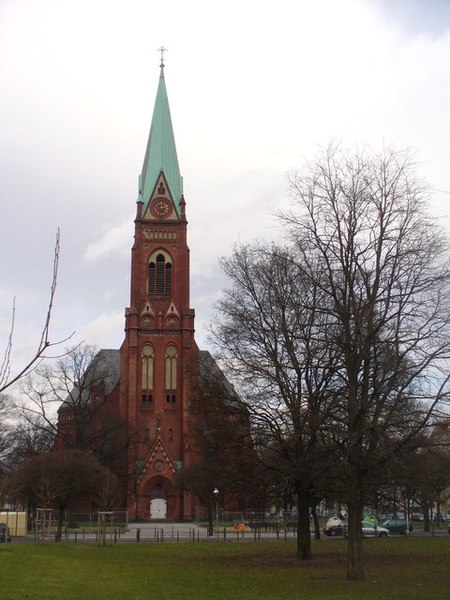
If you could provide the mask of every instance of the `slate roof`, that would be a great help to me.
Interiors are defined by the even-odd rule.
[[[225,397],[225,404],[237,410],[243,410],[244,406],[234,387],[229,381],[213,356],[207,351],[200,351],[200,356],[199,360],[200,364],[200,384],[204,387],[210,385],[217,390],[223,392]]]
[[[119,350],[113,349],[101,349],[97,354],[91,364],[86,374],[86,379],[83,384],[81,394],[89,394],[89,377],[91,372],[93,382],[99,383],[99,380],[103,380],[105,385],[105,395],[110,394],[119,382],[120,378],[120,354]],[[57,411],[72,410],[74,405],[74,401],[77,397],[77,388],[76,385]]]
[[[110,394],[119,382],[120,376],[120,351],[117,349],[101,349],[96,356],[95,361],[96,367],[105,372],[106,376],[103,377],[105,384],[105,394]]]

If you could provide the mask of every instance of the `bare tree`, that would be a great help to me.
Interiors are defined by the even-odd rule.
[[[326,299],[322,309],[335,324],[335,334],[326,341],[335,348],[341,358],[334,380],[341,399],[335,410],[336,421],[335,432],[349,511],[349,530],[347,578],[364,579],[361,522],[366,495],[370,487],[373,470],[394,457],[427,427],[432,418],[439,418],[449,395],[450,311],[448,244],[442,230],[428,213],[426,186],[415,176],[415,167],[408,152],[387,151],[379,155],[366,150],[351,154],[331,145],[320,159],[292,178],[291,189],[295,205],[291,214],[282,216],[295,244],[302,270],[312,286],[321,290]]]
[[[57,509],[59,513],[57,531],[55,537],[56,541],[61,541],[64,511],[75,502],[88,496],[104,499],[104,490],[110,491],[114,478],[108,470],[101,466],[93,455],[76,450],[66,450],[36,456],[23,463],[9,475],[7,483],[7,492],[11,499],[39,504],[44,507]]]
[[[36,431],[29,428],[18,422],[13,410],[14,403],[6,394],[0,394],[0,505],[4,504],[3,497],[3,485],[7,477],[10,470],[16,465],[26,459],[35,454],[35,450],[39,446],[40,450],[48,450],[49,446],[45,445],[42,434],[36,435]]]
[[[4,460],[4,455],[5,451],[7,451],[10,444],[10,437],[11,427],[8,418],[9,416],[10,400],[6,394],[0,394],[0,461]]]
[[[409,460],[404,469],[404,485],[409,496],[413,498],[417,505],[421,507],[424,518],[424,530],[428,531],[435,526],[436,522],[440,525],[445,518],[442,513],[446,512],[445,507],[450,497],[450,419],[435,426],[430,435],[425,437],[420,449]],[[431,515],[433,507],[437,507],[435,515]]]
[[[118,351],[99,350],[85,343],[66,350],[62,358],[38,368],[22,382],[24,397],[20,405],[21,415],[33,427],[46,430],[54,436],[56,448],[69,448],[88,449],[94,452],[104,464],[110,465],[110,461],[123,450],[123,443],[119,444],[118,439],[123,433],[124,427],[114,407],[113,392],[118,389],[119,377],[119,356]]]
[[[10,330],[3,354],[3,359],[0,364],[0,394],[19,381],[32,371],[41,361],[44,357],[46,351],[50,348],[65,342],[73,336],[54,342],[50,341],[50,324],[56,290],[59,261],[60,247],[60,233],[58,228],[56,236],[56,241],[54,251],[53,268],[48,307],[46,316],[39,341],[33,355],[23,367],[19,368],[18,372],[14,373],[11,372],[11,359],[12,355],[16,313],[15,300],[14,298],[13,303]]]
[[[37,369],[22,382],[22,390],[25,397],[20,406],[23,416],[38,427],[47,429],[56,437],[58,433],[57,409],[69,410],[74,413],[74,441],[71,445],[79,448],[84,446],[84,430],[88,421],[91,408],[91,387],[99,384],[107,374],[104,368],[99,369],[93,366],[97,351],[95,347],[84,344],[66,349],[62,357]]]
[[[311,542],[309,510],[320,481],[334,472],[329,463],[332,459],[326,436],[335,418],[334,410],[335,402],[333,386],[338,357],[333,346],[327,343],[335,326],[326,310],[327,297],[319,286],[312,285],[299,266],[294,249],[257,244],[236,248],[231,259],[222,259],[222,266],[232,285],[217,306],[217,320],[213,328],[213,338],[219,348],[228,372],[233,376],[251,417],[253,427],[252,431],[256,447],[261,448],[260,457],[275,479],[282,479],[297,497],[297,557],[303,560],[311,559]]]
[[[42,427],[37,426],[33,426],[29,423],[15,420],[7,427],[7,443],[2,458],[6,469],[11,470],[21,463],[36,455],[50,451],[53,447],[54,443],[54,438],[51,432]]]

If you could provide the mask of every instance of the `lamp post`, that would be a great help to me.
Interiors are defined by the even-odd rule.
[[[218,497],[219,491],[217,487],[215,487],[213,491],[214,496],[215,500],[216,526],[217,537],[219,534],[219,525],[218,506]]]

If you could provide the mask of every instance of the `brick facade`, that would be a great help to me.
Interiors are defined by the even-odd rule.
[[[189,403],[193,377],[198,373],[198,350],[194,337],[194,312],[189,305],[189,250],[186,237],[187,229],[184,199],[181,203],[182,209],[178,215],[166,185],[160,186],[164,178],[162,172],[145,214],[139,202],[135,224],[135,241],[132,252],[130,307],[126,309],[125,339],[120,350],[120,413],[128,424],[128,435],[137,439],[129,444],[127,502],[130,518],[146,519],[151,518],[188,519],[193,517],[193,504],[190,494],[181,494],[171,482],[178,469],[191,463],[191,452]],[[167,200],[168,212],[160,217],[152,208],[162,199]],[[170,284],[166,271],[170,270]]]

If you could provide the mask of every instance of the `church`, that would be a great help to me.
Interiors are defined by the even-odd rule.
[[[192,520],[199,500],[177,483],[177,473],[199,461],[192,438],[191,399],[198,385],[199,372],[203,368],[220,371],[209,353],[199,351],[194,336],[194,311],[190,306],[190,259],[187,238],[186,204],[183,193],[183,182],[179,167],[164,75],[164,63],[161,59],[159,80],[150,131],[139,181],[134,240],[132,248],[130,305],[125,310],[125,338],[120,350],[101,350],[95,359],[96,367],[105,368],[100,385],[91,386],[89,393],[91,406],[99,405],[103,407],[95,419],[104,424],[118,418],[123,425],[120,434],[123,450],[110,469],[120,473],[120,504],[128,510],[129,519],[150,520]],[[58,412],[59,440],[55,447],[66,447],[73,432],[73,410],[69,403],[63,403]]]
[[[189,432],[189,399],[193,383],[191,375],[199,361],[199,352],[194,337],[194,311],[190,306],[189,249],[187,243],[186,203],[183,194],[183,182],[179,168],[164,75],[164,64],[161,60],[159,81],[148,141],[139,182],[134,243],[132,250],[130,307],[125,310],[125,339],[120,350],[120,413],[132,429],[138,431],[142,441],[130,446],[134,456],[129,456],[129,467],[134,466],[134,481],[130,482],[134,488],[127,491],[129,516],[157,518],[193,518],[190,494],[171,493],[169,482],[178,469],[188,466],[191,460]]]

